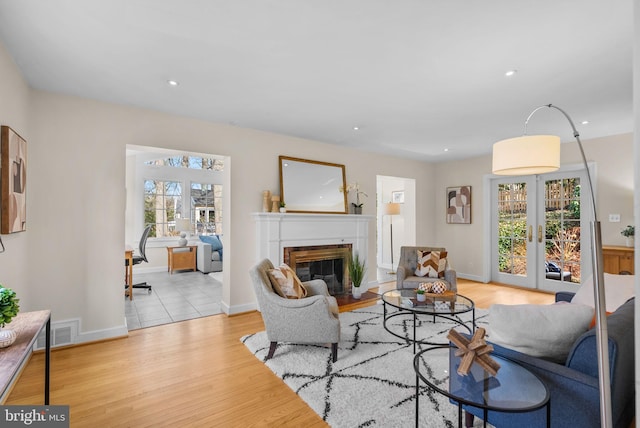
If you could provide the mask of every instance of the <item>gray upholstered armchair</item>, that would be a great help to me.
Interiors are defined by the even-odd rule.
[[[441,247],[430,247],[408,246],[403,246],[401,249],[400,259],[396,273],[396,286],[398,289],[405,288],[417,288],[420,282],[433,282],[439,278],[422,277],[416,276],[415,272],[417,265],[417,250],[428,251],[446,251],[446,249]],[[447,263],[444,275],[444,279],[449,285],[449,289],[453,291],[457,291],[457,276],[455,270],[450,269],[447,255]]]
[[[249,270],[270,345],[269,352],[266,359],[272,358],[278,342],[309,343],[331,343],[333,362],[337,361],[337,347],[340,337],[340,324],[336,299],[329,295],[326,283],[322,280],[315,280],[303,282],[307,292],[307,296],[300,299],[290,299],[284,298],[274,292],[267,272],[274,267],[270,260],[265,259]]]

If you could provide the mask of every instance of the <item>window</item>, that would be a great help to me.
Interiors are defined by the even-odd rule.
[[[152,159],[140,159],[140,171],[144,189],[143,217],[145,226],[152,225],[150,237],[157,238],[170,238],[180,235],[176,230],[176,219],[189,218],[192,226],[191,234],[222,234],[222,187],[224,164],[224,159],[182,155]]]
[[[192,223],[195,227],[195,232],[200,235],[222,234],[222,185],[206,183],[195,183],[191,182],[191,219]]]
[[[150,236],[158,238],[165,237],[176,236],[175,223],[175,218],[182,218],[182,186],[180,182],[172,181],[150,180],[145,180],[144,185],[144,223],[145,227],[150,224],[152,225]]]
[[[188,156],[175,156],[167,158],[151,160],[144,162],[145,165],[152,166],[164,166],[184,168],[209,170],[216,171],[224,171],[224,163],[223,159]]]

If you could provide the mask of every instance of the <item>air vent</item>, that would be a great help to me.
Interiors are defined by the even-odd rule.
[[[77,319],[58,322],[52,322],[51,333],[51,347],[56,347],[74,344],[78,333],[79,320]],[[34,345],[34,350],[38,350],[45,349],[46,345],[46,333],[44,328],[39,334],[35,344]]]

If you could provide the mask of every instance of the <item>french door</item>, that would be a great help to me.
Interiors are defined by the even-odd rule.
[[[497,178],[491,181],[492,219],[491,232],[492,236],[491,271],[492,281],[513,285],[555,292],[576,290],[580,283],[583,272],[589,272],[590,266],[589,229],[588,225],[591,210],[587,187],[582,193],[582,183],[587,184],[585,171],[567,171],[534,176],[510,177]]]

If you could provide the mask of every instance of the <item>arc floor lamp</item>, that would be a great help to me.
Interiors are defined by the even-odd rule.
[[[566,112],[553,104],[540,106],[533,110],[525,121],[524,136],[496,142],[493,146],[493,173],[500,175],[523,175],[540,174],[557,170],[560,166],[560,138],[552,135],[526,135],[527,125],[529,121],[536,112],[544,108],[552,108],[558,110],[565,116],[572,128],[574,136],[578,144],[586,172],[593,210],[591,225],[591,245],[595,307],[596,313],[596,334],[600,396],[600,407],[601,427],[612,428],[611,399],[610,386],[607,321],[605,311],[604,280],[602,258],[602,247],[600,223],[597,218],[594,190],[582,144],[574,123]]]

